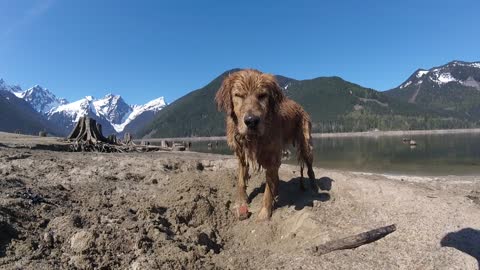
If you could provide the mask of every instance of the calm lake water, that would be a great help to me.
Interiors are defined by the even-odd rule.
[[[417,135],[407,137],[416,141],[416,147],[412,147],[407,143],[403,142],[402,137],[394,136],[367,137],[331,138],[314,139],[314,147],[315,155],[314,160],[315,166],[330,169],[342,169],[352,171],[371,172],[392,174],[425,175],[435,176],[444,175],[480,175],[480,134]],[[218,141],[218,147],[214,141],[210,150],[207,142],[194,142],[191,149],[193,151],[227,154],[232,154],[224,141]],[[296,164],[295,150],[291,148],[292,154],[284,163]]]

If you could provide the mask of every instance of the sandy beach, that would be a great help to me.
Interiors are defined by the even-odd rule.
[[[236,162],[235,157],[190,152],[112,153],[79,153],[46,150],[48,145],[65,144],[54,139],[0,133],[0,268],[5,269],[473,269],[479,269],[480,252],[480,177],[445,176],[428,177],[373,174],[315,168],[319,192],[300,191],[298,181],[299,174],[297,166],[283,164],[280,170],[280,194],[271,221],[258,223],[255,218],[259,209],[262,195],[263,172],[253,174],[248,187],[252,217],[240,222],[233,215]],[[318,256],[312,252],[311,247],[390,224],[396,224],[398,230],[375,242],[353,249],[341,250]]]

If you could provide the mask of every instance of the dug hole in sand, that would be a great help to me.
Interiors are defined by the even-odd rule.
[[[380,175],[316,169],[317,183],[321,188],[320,192],[299,191],[298,166],[281,165],[280,173],[280,195],[270,222],[256,222],[263,192],[263,173],[253,174],[248,187],[252,217],[243,221],[236,220],[233,211],[237,161],[233,157],[193,153],[126,153],[122,154],[72,153],[12,148],[4,145],[0,150],[0,268],[5,269],[477,269],[480,258],[480,187],[476,177],[415,178],[403,177],[387,177]],[[353,249],[334,251],[318,257],[310,249],[328,241],[349,236],[393,223],[398,227],[396,231],[375,242]]]

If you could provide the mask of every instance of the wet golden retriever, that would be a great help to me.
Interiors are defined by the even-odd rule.
[[[274,200],[278,194],[279,177],[278,172],[281,162],[282,150],[288,145],[293,144],[298,150],[298,158],[301,169],[301,178],[300,185],[303,190],[303,170],[306,163],[309,178],[313,188],[317,187],[314,182],[315,176],[312,167],[313,160],[311,134],[311,124],[309,116],[300,105],[286,97],[277,82],[274,76],[256,70],[248,69],[230,74],[225,78],[215,97],[218,109],[226,113],[226,132],[228,145],[234,152],[238,159],[239,168],[238,172],[237,199],[236,212],[240,220],[248,218],[249,214],[246,190],[246,186],[249,176],[249,166],[266,169],[266,185],[261,209],[258,215],[258,220],[267,220],[271,217]]]

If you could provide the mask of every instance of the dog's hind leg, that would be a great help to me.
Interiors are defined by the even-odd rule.
[[[307,173],[309,177],[311,186],[313,190],[314,190],[318,191],[318,187],[315,181],[316,181],[315,174],[312,167],[312,162],[308,162],[307,160]]]
[[[302,179],[303,177],[303,163],[305,163],[307,167],[307,174],[309,178],[312,189],[317,190],[319,189],[315,182],[315,174],[312,167],[313,161],[313,147],[311,133],[311,122],[307,119],[303,119],[302,124],[302,131],[300,137],[299,148],[302,167]]]
[[[301,160],[300,169],[300,189],[303,191],[307,190],[306,189],[304,183],[304,165],[302,161]]]

